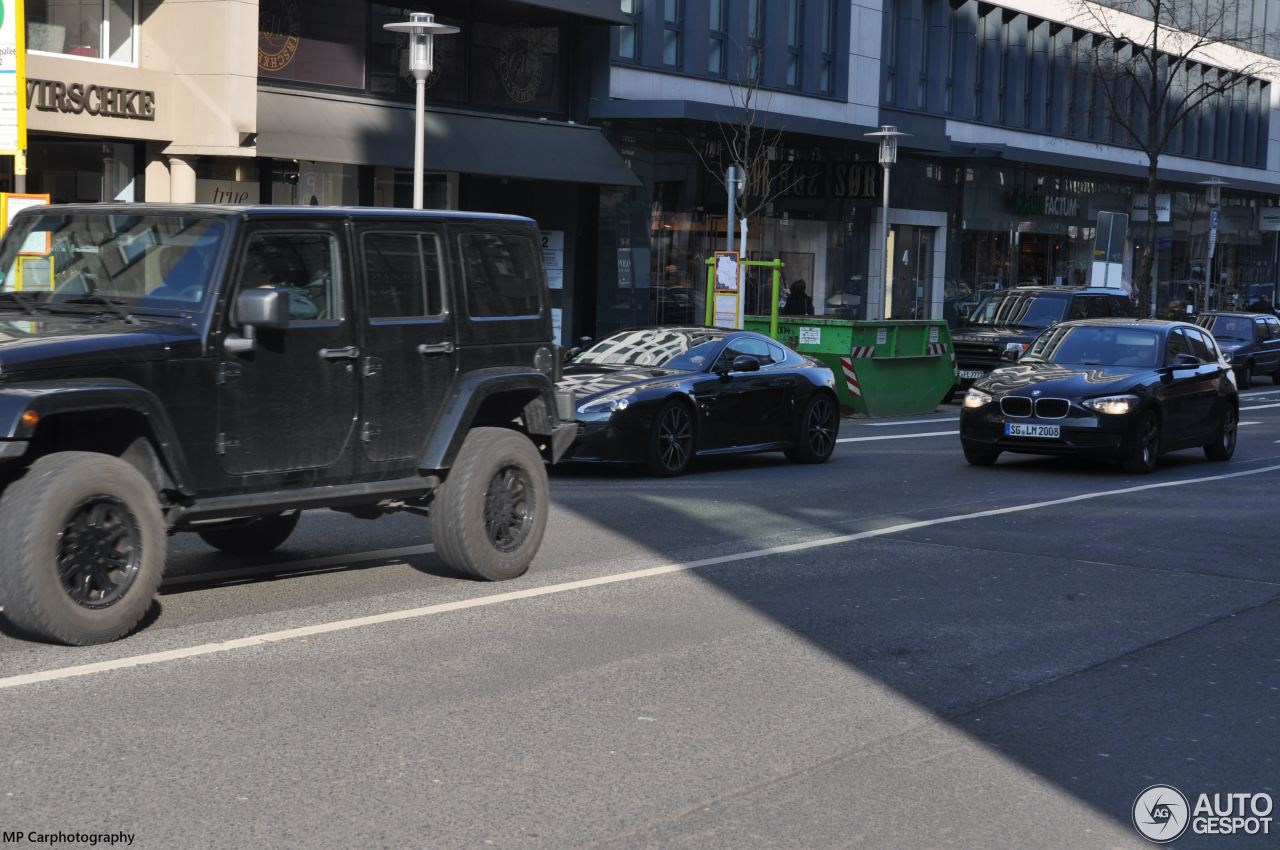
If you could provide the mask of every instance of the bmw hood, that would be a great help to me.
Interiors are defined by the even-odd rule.
[[[1048,394],[1065,397],[1083,397],[1125,391],[1133,385],[1136,377],[1150,371],[1150,369],[1107,366],[1083,366],[1079,367],[1037,362],[1013,365],[995,370],[974,385],[976,389],[1000,395],[1014,394],[1034,388]]]
[[[674,383],[689,373],[681,371],[648,367],[614,368],[603,369],[591,366],[568,366],[564,370],[562,379],[557,384],[559,389],[573,390],[577,404],[626,388],[640,389]]]

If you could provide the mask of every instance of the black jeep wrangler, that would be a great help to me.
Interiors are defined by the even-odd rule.
[[[329,508],[367,519],[401,509],[428,514],[437,554],[452,568],[475,579],[504,580],[524,574],[542,540],[549,507],[545,462],[555,462],[574,438],[572,398],[557,395],[554,382],[561,358],[551,339],[551,321],[536,224],[527,218],[483,214],[305,207],[218,207],[133,204],[38,207],[18,214],[0,246],[0,601],[7,622],[30,636],[70,644],[89,644],[123,637],[142,620],[164,575],[167,533],[194,531],[213,547],[236,554],[264,554],[286,541],[304,509]]]

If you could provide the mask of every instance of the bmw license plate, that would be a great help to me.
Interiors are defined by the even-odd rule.
[[[957,377],[960,379],[976,380],[982,378],[986,373],[980,370],[957,370]]]
[[[1060,438],[1060,425],[1048,425],[1013,423],[1005,423],[1005,436],[1040,438]]]

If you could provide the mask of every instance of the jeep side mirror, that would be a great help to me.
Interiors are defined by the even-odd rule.
[[[285,290],[268,288],[255,288],[240,292],[236,299],[234,319],[242,328],[241,333],[228,335],[224,344],[227,353],[237,354],[252,351],[256,346],[256,333],[258,329],[286,329],[289,325],[289,296]]]

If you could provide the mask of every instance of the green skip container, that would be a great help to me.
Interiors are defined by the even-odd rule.
[[[809,317],[777,316],[776,339],[796,350],[824,363],[835,372],[840,403],[858,414],[881,417],[929,413],[949,397],[956,383],[954,349],[945,321],[917,320],[860,321]],[[769,336],[771,316],[746,316],[745,329]]]

